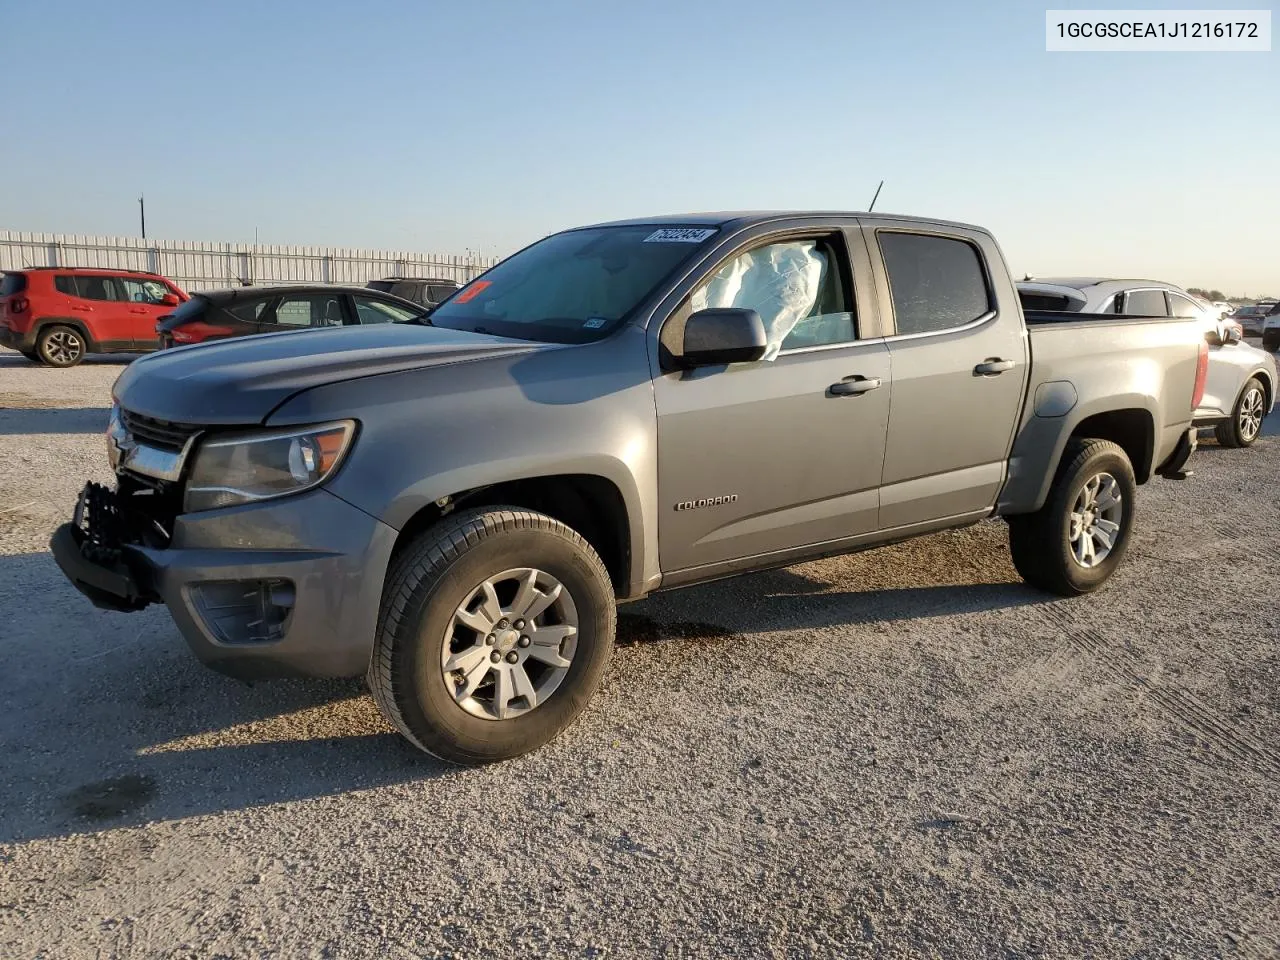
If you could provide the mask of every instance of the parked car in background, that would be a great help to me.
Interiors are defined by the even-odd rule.
[[[1217,310],[1220,317],[1225,317],[1233,313],[1235,309],[1234,305],[1224,301],[1213,301],[1212,306]]]
[[[156,329],[162,349],[263,333],[294,331],[327,327],[406,321],[422,316],[424,310],[415,303],[364,288],[321,285],[270,287],[242,287],[196,293],[174,312],[161,318]]]
[[[1012,563],[1030,585],[1071,597],[1100,588],[1120,565],[1134,530],[1137,486],[1157,476],[1180,477],[1197,441],[1191,418],[1205,379],[1208,349],[1195,321],[1097,317],[1084,324],[1023,310],[997,243],[985,229],[946,222],[866,214],[711,214],[595,225],[548,236],[492,268],[431,314],[431,323],[235,341],[144,357],[116,381],[107,443],[116,489],[91,484],[50,545],[63,573],[99,607],[127,611],[165,602],[194,653],[215,668],[241,675],[367,676],[376,701],[395,728],[418,747],[455,762],[486,762],[520,755],[550,740],[581,712],[603,677],[615,642],[616,604],[656,591],[889,543],[1000,516],[1008,520]]]
[[[426,308],[433,308],[459,289],[459,285],[455,280],[434,278],[392,278],[371,281],[366,285],[370,289],[385,292],[417,304]]]
[[[1264,318],[1262,334],[1262,348],[1267,351],[1274,352],[1280,350],[1280,301],[1273,306]]]
[[[1242,341],[1240,325],[1233,319],[1224,320],[1216,316],[1214,307],[1174,285],[1155,281],[1087,278],[1047,278],[1021,282],[1017,285],[1024,308],[1199,319],[1210,347],[1208,375],[1204,395],[1194,414],[1196,427],[1213,427],[1219,444],[1234,447],[1250,446],[1260,434],[1262,420],[1272,408],[1276,397],[1277,369],[1273,356]]]
[[[6,272],[0,282],[0,345],[16,349],[30,360],[59,368],[76,365],[89,353],[148,352],[160,346],[155,327],[159,318],[189,299],[187,293],[163,276],[144,272],[77,268],[36,268]]]
[[[1246,335],[1255,336],[1262,336],[1265,319],[1275,305],[1275,301],[1262,301],[1257,303],[1239,307],[1230,317],[1240,324]]]

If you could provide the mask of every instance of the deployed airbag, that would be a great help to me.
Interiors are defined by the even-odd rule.
[[[798,322],[812,312],[816,304],[826,266],[826,257],[817,250],[815,241],[796,241],[769,245],[742,254],[723,267],[692,296],[692,310],[732,307],[754,309],[759,313],[767,333],[768,345],[763,360],[771,360],[776,357],[784,340]]]

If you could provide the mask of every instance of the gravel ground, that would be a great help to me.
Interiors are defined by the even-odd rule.
[[[45,544],[86,478],[109,479],[101,434],[117,357],[65,371],[42,370],[0,350],[0,849],[0,957],[427,957],[627,956],[1270,957],[1279,954],[1280,619],[1269,582],[1280,556],[1280,413],[1253,450],[1231,452],[1204,441],[1191,480],[1143,487],[1136,537],[1124,566],[1104,592],[1071,602],[1049,599],[1018,584],[998,522],[873,552],[671,593],[623,609],[618,647],[604,686],[584,718],[547,748],[514,762],[477,770],[450,769],[403,746],[357,683],[235,683],[197,665],[161,608],[130,615],[96,611],[59,576]]]

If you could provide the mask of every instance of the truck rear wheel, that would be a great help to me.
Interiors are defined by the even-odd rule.
[[[1132,466],[1124,450],[1113,442],[1096,439],[1074,439],[1069,442],[1045,505],[1036,513],[1009,517],[1010,545],[1014,565],[1027,584],[1063,596],[1075,596],[1096,590],[1112,575],[1126,552],[1134,514],[1136,487]]]
[[[550,516],[513,507],[495,507],[460,512],[425,532],[395,559],[384,590],[375,649],[368,675],[368,683],[381,712],[413,745],[444,760],[467,764],[510,759],[547,743],[577,718],[598,686],[615,642],[616,614],[612,584],[602,561],[583,537]]]

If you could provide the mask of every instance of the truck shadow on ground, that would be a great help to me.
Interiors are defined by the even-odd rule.
[[[28,554],[0,559],[0,598],[8,617],[0,631],[11,668],[0,674],[0,752],[7,758],[0,773],[0,843],[15,843],[296,801],[403,783],[419,784],[426,802],[454,778],[495,774],[454,767],[415,751],[388,727],[359,681],[278,681],[248,685],[208,671],[190,655],[162,607],[136,614],[98,612],[65,582],[48,554]],[[751,634],[941,616],[1042,602],[1045,598],[1016,584],[930,584],[888,589],[842,590],[788,568],[675,592],[623,607],[619,631],[619,646],[659,642],[675,656],[689,643],[777,643]],[[549,746],[510,765],[577,763],[572,732]],[[40,604],[22,603],[21,597],[39,595]],[[747,609],[735,598],[753,597]]]
[[[0,436],[18,436],[68,434],[101,434],[105,432],[110,411],[104,407],[62,407],[51,404],[35,406],[40,401],[11,402],[4,392],[0,392]]]

